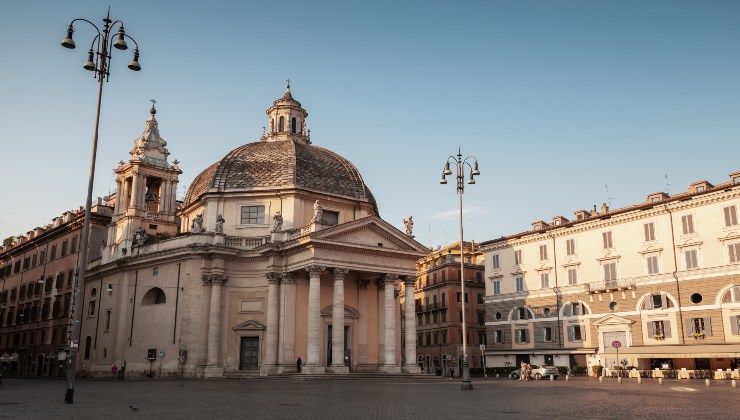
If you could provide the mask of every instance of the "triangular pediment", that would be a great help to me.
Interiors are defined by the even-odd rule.
[[[264,324],[259,321],[255,320],[249,320],[247,321],[242,323],[232,328],[236,331],[243,330],[264,330],[267,328]]]
[[[365,218],[335,226],[311,234],[311,239],[316,240],[328,240],[337,243],[344,243],[354,245],[362,245],[372,247],[380,247],[387,249],[422,252],[427,253],[429,250],[412,238],[376,216],[371,216]]]
[[[594,326],[617,325],[632,325],[635,321],[619,316],[612,314],[607,314],[594,322]]]

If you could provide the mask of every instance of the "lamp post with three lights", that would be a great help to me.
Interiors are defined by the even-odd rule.
[[[466,166],[469,171],[469,176],[467,180],[467,184],[475,184],[475,176],[480,175],[477,158],[473,156],[469,156],[463,159],[462,153],[459,148],[457,156],[449,156],[443,170],[440,184],[447,184],[446,176],[453,174],[451,167],[454,163],[456,170],[456,189],[459,199],[460,260],[461,303],[462,313],[462,336],[463,352],[461,390],[472,390],[473,386],[470,380],[469,363],[467,349],[467,334],[465,304],[465,278],[464,255],[463,226],[463,195],[466,181],[465,174]]]
[[[91,43],[87,59],[82,68],[92,72],[98,83],[97,109],[90,161],[88,183],[85,210],[72,298],[69,317],[70,321],[67,339],[68,354],[66,375],[67,379],[67,387],[65,395],[65,403],[70,404],[74,403],[74,388],[79,347],[82,313],[81,303],[84,297],[84,282],[87,260],[91,215],[92,199],[102,96],[104,82],[109,80],[112,47],[122,51],[128,49],[126,38],[134,42],[135,46],[133,58],[127,67],[133,71],[140,71],[138,43],[124,31],[123,21],[117,20],[110,20],[110,9],[107,15],[103,20],[102,32],[93,22],[83,18],[78,18],[71,21],[68,28],[66,37],[62,40],[61,45],[66,48],[72,49],[76,47],[73,37],[75,23],[81,21],[89,23],[97,33]],[[118,31],[114,34],[114,29],[118,24]]]

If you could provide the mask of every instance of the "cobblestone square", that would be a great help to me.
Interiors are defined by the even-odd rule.
[[[63,405],[65,381],[20,379],[4,379],[0,388],[0,418],[161,418],[210,418],[353,419],[357,418],[386,419],[498,418],[502,417],[525,418],[543,417],[562,418],[740,418],[738,407],[740,391],[731,387],[729,381],[715,382],[707,388],[702,381],[667,381],[661,386],[656,382],[646,381],[639,385],[634,381],[618,384],[613,380],[602,383],[592,380],[522,382],[506,380],[474,381],[475,389],[469,392],[459,391],[459,381],[446,379],[408,380],[306,380],[264,379],[197,381],[78,381],[75,405]]]

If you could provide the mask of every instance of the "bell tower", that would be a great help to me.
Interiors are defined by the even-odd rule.
[[[307,111],[301,107],[301,103],[294,99],[291,92],[290,80],[287,80],[287,84],[285,92],[283,96],[275,101],[271,107],[267,109],[268,121],[268,125],[265,132],[261,138],[262,141],[280,141],[291,140],[310,144],[310,130],[307,130],[306,125]]]
[[[114,169],[117,186],[114,212],[108,232],[106,244],[107,252],[103,252],[103,258],[109,261],[132,254],[133,248],[140,245],[134,238],[141,242],[141,229],[148,235],[165,234],[176,235],[178,226],[175,216],[177,205],[176,196],[178,177],[182,172],[176,159],[171,165],[168,161],[169,152],[166,147],[168,143],[160,136],[156,115],[155,100],[152,100],[152,106],[142,134],[136,139],[128,162],[120,161],[118,167]]]

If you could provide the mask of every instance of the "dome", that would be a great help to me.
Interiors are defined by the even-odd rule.
[[[184,207],[193,204],[206,192],[257,191],[293,188],[336,196],[353,200],[371,203],[377,212],[377,205],[372,194],[354,165],[346,159],[327,149],[302,142],[285,140],[283,141],[262,141],[243,145],[229,152],[226,156],[203,171],[192,181],[185,198]]]

